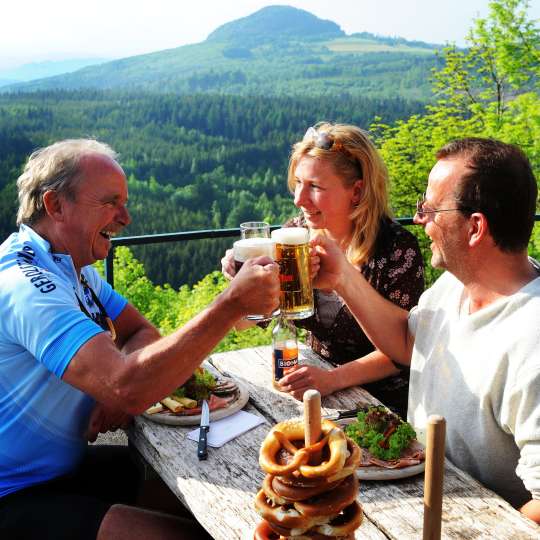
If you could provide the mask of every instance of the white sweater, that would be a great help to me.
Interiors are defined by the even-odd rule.
[[[540,499],[540,276],[513,295],[499,300],[475,313],[469,315],[462,305],[463,284],[447,271],[422,297],[409,316],[409,329],[415,340],[411,366],[408,417],[413,426],[425,427],[427,416],[440,413],[447,420],[446,455],[456,465],[467,472],[515,506],[519,506],[531,498]]]

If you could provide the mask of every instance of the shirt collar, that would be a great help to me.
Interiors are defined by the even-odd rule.
[[[69,254],[57,253],[52,253],[50,243],[29,226],[21,224],[19,232],[22,242],[29,241],[36,252],[41,263],[47,265],[51,271],[55,272],[55,269],[59,269],[65,276],[78,284],[79,278],[75,269],[72,258]]]

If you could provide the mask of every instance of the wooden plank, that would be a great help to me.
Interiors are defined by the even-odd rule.
[[[525,518],[502,499],[446,460],[444,488],[442,538],[540,538],[540,527]],[[388,482],[362,482],[358,499],[363,505],[367,520],[374,524],[390,538],[401,539],[416,539],[422,537],[423,519],[423,496],[424,484],[423,475],[412,478]],[[236,378],[246,378],[247,382],[251,381],[250,398],[258,410],[267,418],[277,422],[302,414],[302,403],[288,395],[274,391],[269,380],[271,353],[271,347],[258,347],[253,349],[212,355],[210,362],[218,369]],[[379,404],[377,400],[357,386],[322,398],[323,414],[351,408],[363,403]],[[301,351],[302,363],[328,368],[328,364],[312,351],[304,347]]]
[[[209,448],[207,461],[199,462],[196,456],[196,443],[186,438],[187,433],[194,428],[165,426],[139,417],[129,432],[130,440],[149,463],[196,518],[214,538],[219,540],[252,539],[254,529],[260,520],[253,503],[256,494],[260,488],[264,475],[258,464],[258,454],[260,446],[270,427],[268,424],[261,425],[217,449]],[[373,540],[382,540],[388,537],[367,519],[363,527],[363,538]],[[256,414],[255,410],[249,406],[245,409]]]
[[[171,489],[213,537],[219,540],[252,539],[254,529],[260,519],[253,506],[253,501],[264,477],[258,463],[259,448],[271,425],[294,416],[301,416],[303,404],[290,396],[274,390],[271,383],[271,347],[257,348],[211,355],[207,368],[239,380],[250,390],[250,402],[245,409],[264,418],[267,422],[231,441],[218,449],[209,448],[208,460],[199,462],[196,455],[196,442],[187,439],[186,434],[195,427],[173,427],[158,424],[138,417],[129,432],[130,440]],[[442,538],[449,539],[467,538],[524,540],[539,537],[540,528],[524,518],[504,501],[447,461],[445,471],[443,507]],[[416,540],[422,536],[423,514],[423,475],[411,478],[388,482],[361,482],[358,499],[364,508],[364,522],[355,535],[357,539],[380,540]],[[361,388],[352,388],[322,399],[323,414],[354,407],[359,403],[379,403]],[[326,366],[320,358],[309,350],[301,349],[302,362]]]
[[[258,465],[258,449],[268,430],[268,425],[261,425],[217,449],[209,447],[207,461],[199,461],[196,455],[196,442],[187,439],[186,434],[195,427],[173,427],[157,424],[142,418],[137,418],[135,425],[130,431],[129,435],[132,442],[143,456],[202,525],[217,539],[241,538],[246,529],[246,524],[257,524],[259,518],[253,506],[256,489],[262,482],[263,474]]]

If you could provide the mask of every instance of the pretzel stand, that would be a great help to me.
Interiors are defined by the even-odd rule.
[[[428,418],[427,428],[426,451],[425,485],[424,490],[424,517],[423,540],[439,540],[441,537],[441,525],[444,471],[445,447],[446,422],[443,416],[433,415]]]
[[[361,506],[356,500],[358,489],[358,479],[354,473],[360,461],[360,450],[356,444],[345,436],[344,432],[333,422],[321,419],[321,403],[319,391],[309,390],[304,395],[304,419],[293,419],[280,423],[273,427],[261,445],[259,460],[262,469],[267,473],[262,486],[255,499],[255,509],[264,518],[255,531],[254,540],[285,540],[291,538],[298,540],[323,540],[328,539],[353,540],[355,529],[360,526],[363,516]]]

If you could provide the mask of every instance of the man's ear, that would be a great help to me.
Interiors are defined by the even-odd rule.
[[[44,207],[47,214],[51,218],[56,221],[63,221],[64,217],[63,210],[63,202],[56,191],[49,190],[44,193],[43,198]]]
[[[483,240],[485,240],[490,233],[487,219],[485,215],[479,212],[474,212],[469,218],[468,232],[469,242],[469,247],[475,247],[479,245]]]

